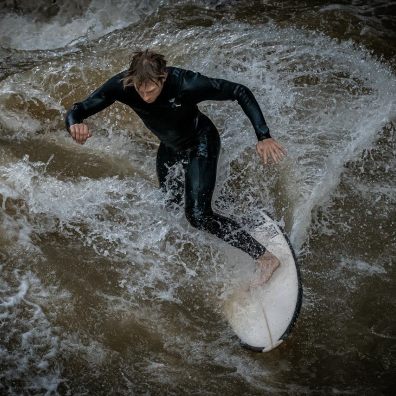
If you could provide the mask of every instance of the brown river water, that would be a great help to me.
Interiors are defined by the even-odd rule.
[[[1,1],[0,6],[0,395],[388,395],[395,394],[396,316],[395,286],[396,108],[396,1],[331,1],[321,0],[287,1],[161,1],[93,0],[61,2]],[[167,212],[155,177],[155,156],[158,143],[132,112],[118,103],[87,120],[94,135],[83,147],[74,143],[63,128],[65,111],[107,79],[127,67],[132,49],[152,47],[166,54],[169,64],[242,83],[253,90],[274,136],[288,149],[288,156],[279,166],[262,167],[254,151],[255,134],[236,102],[207,102],[199,106],[218,126],[223,142],[213,206],[239,220],[252,219],[264,207],[288,233],[300,263],[304,289],[302,311],[289,339],[267,355],[243,350],[224,317],[222,304],[231,286],[237,283],[243,268],[228,263],[229,247],[216,238],[191,228],[181,211]]]

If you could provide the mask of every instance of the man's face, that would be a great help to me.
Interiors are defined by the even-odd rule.
[[[161,92],[164,84],[164,80],[157,80],[157,82],[149,81],[146,82],[139,86],[140,87],[135,86],[136,89],[138,93],[144,101],[148,103],[152,103],[157,99]]]

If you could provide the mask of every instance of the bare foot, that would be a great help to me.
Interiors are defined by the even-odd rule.
[[[280,265],[279,259],[267,250],[263,255],[258,258],[256,262],[258,267],[259,278],[251,286],[258,286],[262,285],[267,282],[275,271]]]

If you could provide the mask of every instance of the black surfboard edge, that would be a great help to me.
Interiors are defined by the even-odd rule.
[[[244,348],[251,351],[256,352],[260,352],[260,353],[264,351],[265,347],[255,347],[241,341],[240,340],[240,345]]]
[[[278,226],[282,232],[288,244],[294,260],[296,268],[298,283],[298,293],[296,305],[292,318],[288,327],[280,338],[281,340],[285,340],[288,337],[294,326],[301,310],[303,296],[303,292],[301,272],[299,264],[293,247],[290,241],[288,236],[282,228]]]
[[[287,328],[283,334],[278,340],[285,340],[290,334],[296,322],[298,317],[301,310],[303,295],[302,279],[299,264],[293,247],[288,236],[282,227],[276,224],[282,233],[284,237],[287,242],[293,257],[296,268],[298,284],[298,293],[297,300],[294,312],[291,320]],[[241,341],[240,340],[240,345],[244,348],[256,352],[263,352],[266,347],[255,347]],[[275,221],[269,213],[265,210],[261,209],[271,220]]]

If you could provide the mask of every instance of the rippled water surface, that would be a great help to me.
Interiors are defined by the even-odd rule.
[[[389,1],[191,1],[139,1],[93,0],[62,2],[1,2],[0,15],[0,394],[21,395],[195,394],[199,395],[334,394],[392,395],[395,372],[395,201],[396,41],[395,2]],[[244,274],[244,268],[228,261],[231,249],[216,238],[190,228],[181,210],[167,211],[155,177],[156,140],[131,111],[118,103],[87,120],[94,134],[84,147],[73,143],[64,128],[65,111],[107,79],[127,67],[132,49],[152,47],[166,54],[169,64],[242,83],[251,88],[264,112],[273,135],[288,149],[288,156],[279,166],[263,168],[255,154],[255,133],[236,102],[207,102],[199,106],[218,126],[223,143],[213,206],[237,219],[252,219],[263,207],[285,228],[297,253],[303,277],[304,297],[300,317],[290,338],[271,353],[258,354],[242,349],[225,319],[221,305],[228,291]]]

